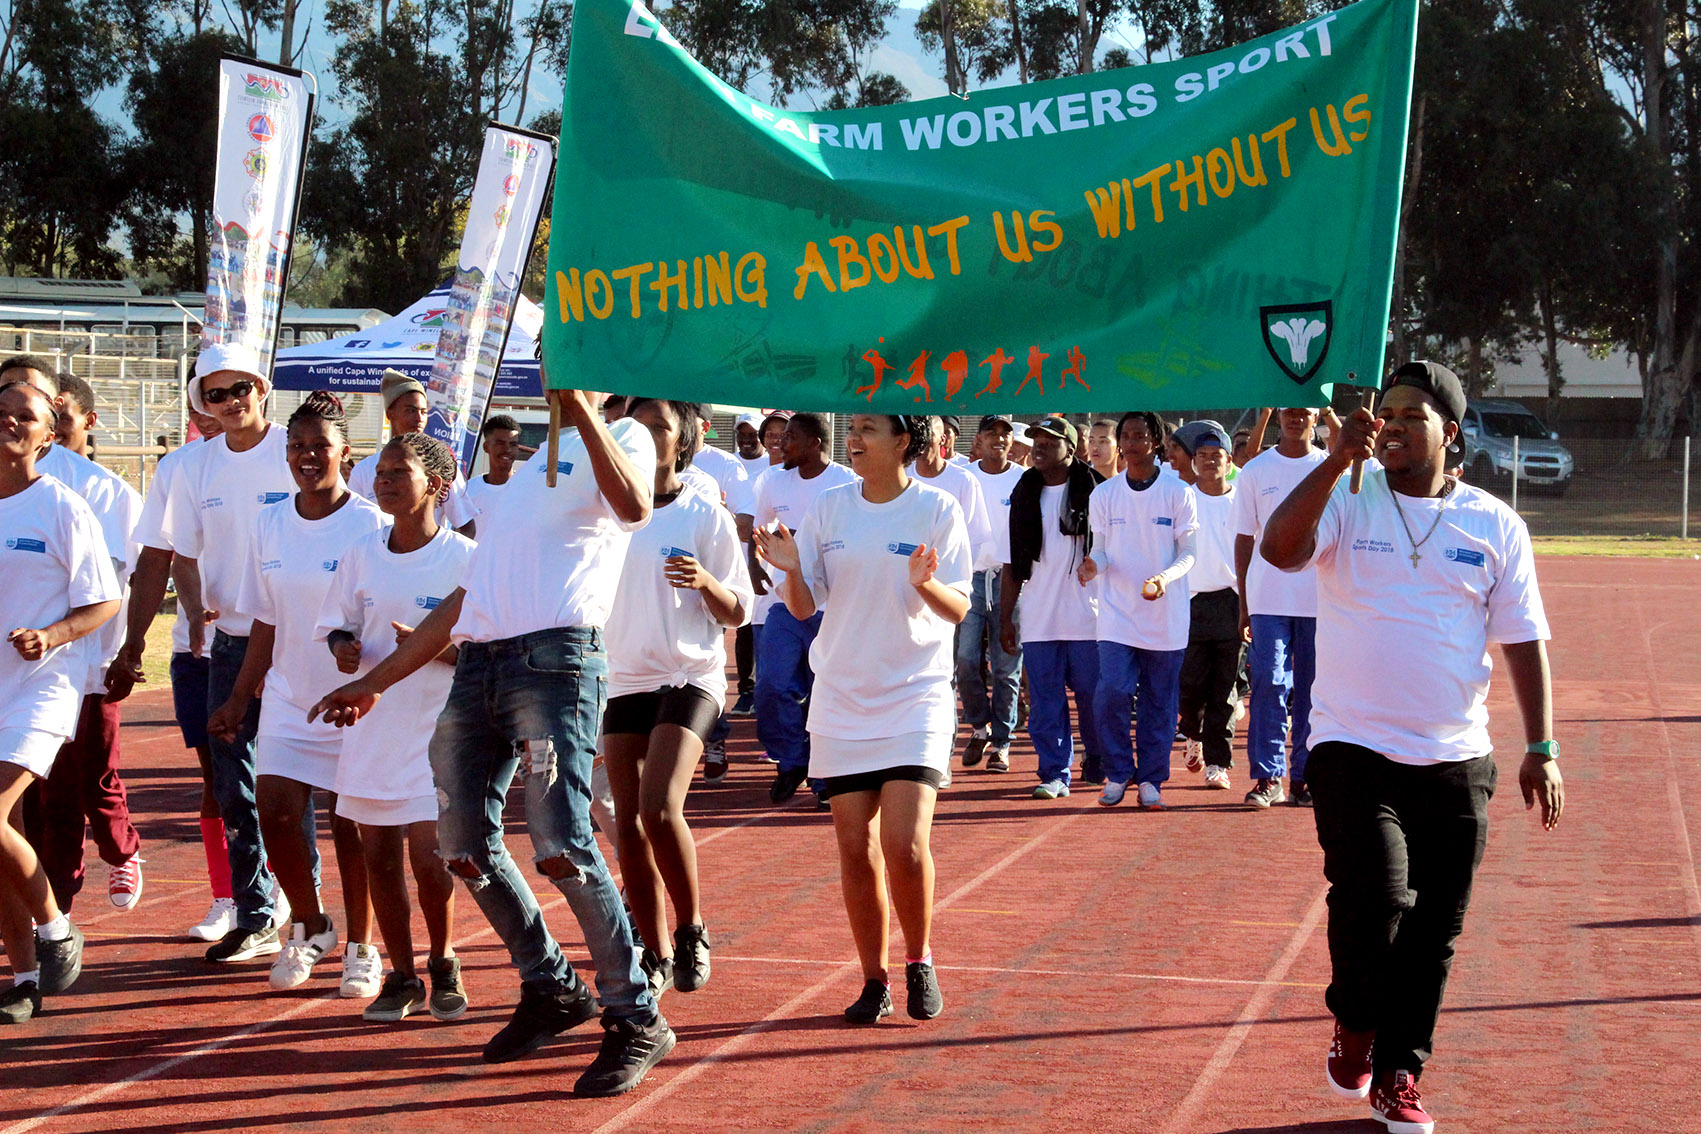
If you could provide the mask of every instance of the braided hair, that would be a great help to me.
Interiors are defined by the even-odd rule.
[[[446,444],[421,432],[413,432],[395,435],[384,448],[399,450],[418,464],[427,477],[438,477],[443,485],[437,496],[439,502],[445,500],[453,485],[458,468],[458,463],[453,453]]]
[[[341,400],[329,391],[317,390],[309,394],[289,418],[286,427],[290,431],[300,422],[318,421],[335,430],[345,445],[348,438],[347,420]]]
[[[1123,428],[1130,420],[1138,419],[1146,422],[1153,445],[1160,455],[1160,460],[1166,438],[1164,422],[1155,412],[1142,410],[1134,410],[1124,413],[1118,421],[1115,433],[1116,440],[1119,444]]]

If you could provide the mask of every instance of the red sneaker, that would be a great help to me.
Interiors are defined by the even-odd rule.
[[[1356,1100],[1363,1100],[1369,1095],[1373,1078],[1372,1057],[1375,1033],[1350,1031],[1336,1020],[1333,1038],[1326,1062],[1326,1079],[1331,1090],[1340,1097]]]
[[[1391,1134],[1433,1134],[1434,1122],[1423,1107],[1415,1079],[1404,1071],[1397,1071],[1374,1084],[1370,1097],[1372,1111]]]

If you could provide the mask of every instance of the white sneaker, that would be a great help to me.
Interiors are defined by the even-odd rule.
[[[274,908],[273,926],[281,931],[286,930],[290,923],[292,908],[288,898],[280,884],[274,883],[272,901]]]
[[[1229,790],[1231,786],[1228,769],[1223,767],[1208,764],[1205,768],[1205,782],[1207,787],[1220,790]]]
[[[187,930],[187,936],[191,939],[211,942],[219,940],[235,926],[236,906],[233,898],[215,898],[201,923]]]
[[[1202,744],[1199,740],[1187,739],[1185,746],[1186,769],[1192,772],[1199,772],[1203,764],[1203,757]]]
[[[333,924],[327,919],[327,930],[311,937],[307,936],[305,923],[297,922],[292,924],[290,938],[272,967],[269,980],[272,988],[281,991],[298,987],[308,979],[316,963],[336,946],[338,938]]]
[[[345,950],[340,988],[340,996],[344,998],[360,998],[367,999],[377,996],[381,989],[383,976],[383,966],[380,951],[373,945],[361,943],[350,943]]]
[[[939,790],[943,790],[949,788],[952,782],[952,773],[948,765],[943,772]]]
[[[122,864],[112,867],[109,876],[109,901],[116,909],[127,912],[136,906],[142,894],[144,881],[141,867],[145,860],[138,853],[133,855]]]
[[[1154,783],[1141,783],[1138,790],[1139,808],[1147,810],[1164,810],[1164,805],[1158,785]]]

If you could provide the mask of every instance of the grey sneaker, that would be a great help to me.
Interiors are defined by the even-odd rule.
[[[460,1018],[469,1008],[460,974],[460,963],[457,957],[439,958],[428,960],[431,988],[429,1004],[432,1016],[439,1021],[450,1021]]]
[[[658,1002],[664,993],[675,986],[673,958],[662,958],[652,950],[646,949],[641,953],[640,962],[641,968],[647,979],[652,998]]]
[[[37,982],[25,982],[21,984],[15,983],[0,994],[0,1025],[14,1025],[26,1023],[42,1011],[42,998]]]
[[[1061,780],[1050,780],[1040,784],[1033,789],[1032,798],[1043,800],[1053,800],[1066,797],[1070,794],[1069,786]]]
[[[363,1019],[370,1022],[399,1022],[414,1012],[426,1007],[428,1000],[424,982],[417,977],[407,977],[392,971],[386,975],[378,995],[363,1011]]]
[[[921,962],[913,962],[906,965],[907,1013],[913,1019],[923,1020],[935,1018],[942,1012],[943,1002],[933,965]]]
[[[1281,781],[1277,779],[1260,779],[1255,782],[1253,789],[1244,797],[1244,802],[1257,809],[1267,809],[1284,801],[1286,797]]]
[[[1121,803],[1125,795],[1128,786],[1126,782],[1120,782],[1108,779],[1104,784],[1098,803],[1103,806],[1114,806]]]
[[[675,1048],[676,1035],[658,1012],[653,1021],[647,1024],[625,1018],[604,1018],[603,1025],[605,1030],[599,1055],[575,1083],[574,1094],[579,1097],[610,1097],[626,1093],[639,1085],[650,1069]]]
[[[45,941],[38,938],[36,944],[38,966],[41,976],[39,987],[41,995],[54,995],[68,990],[81,973],[85,937],[81,930],[72,924],[70,936],[58,941]]]

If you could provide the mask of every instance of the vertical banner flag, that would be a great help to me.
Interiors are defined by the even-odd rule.
[[[467,474],[476,456],[478,437],[498,371],[555,162],[555,142],[547,136],[495,123],[489,126],[469,205],[456,273],[451,284],[431,376],[426,383],[429,410],[426,433],[450,445]]]
[[[266,365],[273,355],[289,264],[314,105],[311,81],[302,71],[227,55],[220,60],[218,149],[210,236],[208,277],[202,331],[202,346],[221,344],[249,346]]]
[[[567,78],[545,300],[544,359],[550,385],[636,390],[665,397],[848,412],[1071,412],[1325,403],[1333,383],[1381,380],[1410,104],[1418,0],[1363,0],[1289,29],[1207,55],[884,107],[810,113],[764,105],[709,74],[636,0],[577,0]]]

